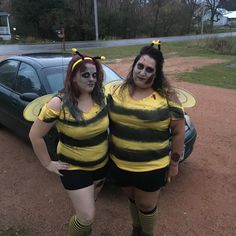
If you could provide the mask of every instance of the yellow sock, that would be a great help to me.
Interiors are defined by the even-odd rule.
[[[86,225],[82,224],[76,216],[77,215],[75,215],[71,217],[69,224],[69,236],[82,236],[89,235],[91,231],[91,224]]]

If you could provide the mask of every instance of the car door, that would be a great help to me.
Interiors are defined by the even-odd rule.
[[[15,88],[14,92],[11,93],[11,113],[12,115],[15,119],[14,123],[16,124],[14,130],[19,134],[23,136],[27,137],[30,129],[31,123],[27,121],[23,118],[23,113],[24,109],[29,102],[24,99],[24,94],[30,93],[34,93],[41,97],[42,93],[42,86],[37,73],[35,69],[30,65],[26,63],[22,62],[20,63],[16,77],[15,84]]]
[[[13,114],[12,116],[11,111],[12,103],[11,96],[14,91],[15,81],[18,68],[19,64],[19,61],[15,60],[7,60],[0,63],[0,123],[9,128],[10,128],[15,124],[14,121],[15,120]]]

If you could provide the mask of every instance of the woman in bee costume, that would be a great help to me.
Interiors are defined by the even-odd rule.
[[[107,158],[108,144],[107,138],[108,118],[107,111],[104,100],[103,85],[103,73],[101,65],[98,60],[98,57],[90,57],[84,56],[74,49],[76,54],[71,60],[68,66],[67,74],[62,92],[51,99],[42,109],[37,119],[33,124],[29,134],[34,150],[42,165],[48,170],[60,175],[61,181],[69,196],[73,204],[75,211],[75,215],[70,219],[69,226],[69,236],[75,236],[90,235],[95,212],[95,199],[103,184],[107,170],[108,156]],[[57,148],[57,153],[59,161],[51,161],[50,157],[43,138],[53,126],[56,126],[59,136],[59,142]]]
[[[160,50],[160,41],[155,41],[149,46],[143,47],[134,61],[130,72],[123,84],[111,86],[107,92],[108,97],[110,124],[110,148],[111,166],[110,173],[116,184],[122,188],[129,199],[130,211],[133,223],[133,230],[132,235],[147,236],[154,235],[154,228],[158,212],[157,207],[158,196],[161,188],[166,184],[167,179],[177,175],[179,159],[183,151],[184,139],[184,115],[182,107],[174,91],[163,74],[163,56]],[[158,43],[158,48],[153,47]],[[172,136],[172,142],[168,141]]]

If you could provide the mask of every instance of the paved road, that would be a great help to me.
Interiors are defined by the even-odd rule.
[[[149,43],[153,40],[156,40],[158,38],[143,38],[141,39],[133,39],[115,40],[111,40],[89,41],[84,41],[66,42],[65,46],[67,50],[73,47],[80,48],[85,48],[108,47],[112,47],[130,45],[137,45]],[[0,55],[17,55],[25,53],[41,52],[46,51],[62,51],[62,47],[61,43],[52,43],[48,44],[18,44],[4,45],[0,45]],[[212,34],[198,35],[179,36],[165,37],[159,37],[159,39],[164,42],[185,41],[200,39],[204,39],[208,38],[219,37],[236,36],[236,32],[231,32],[229,33]]]

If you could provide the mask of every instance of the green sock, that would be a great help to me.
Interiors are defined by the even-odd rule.
[[[153,232],[157,217],[158,213],[157,208],[156,206],[152,211],[148,212],[145,212],[139,211],[139,218],[141,223],[142,231],[144,234],[145,235],[153,235]]]
[[[91,231],[91,224],[86,225],[81,223],[78,218],[77,218],[76,215],[75,215],[71,217],[69,224],[69,236],[82,236],[89,235],[89,234]]]

